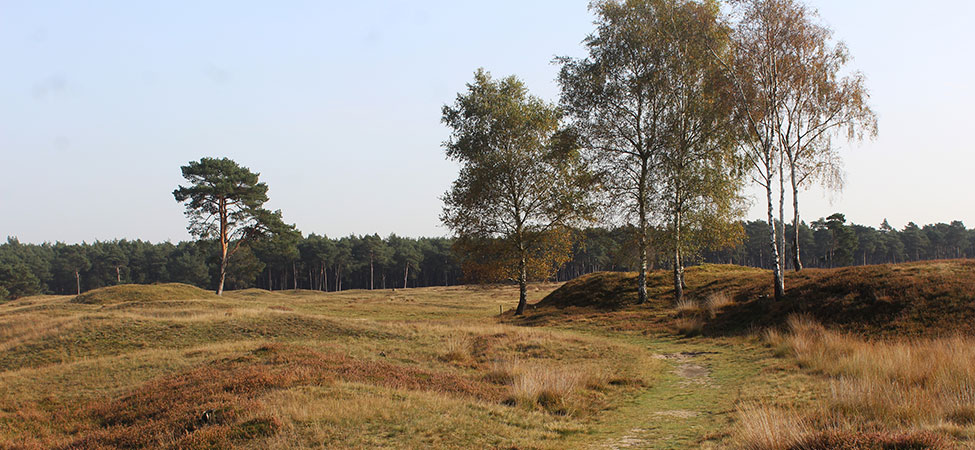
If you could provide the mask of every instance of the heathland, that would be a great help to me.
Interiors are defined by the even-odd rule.
[[[593,274],[565,284],[533,284],[528,291],[531,305],[522,318],[511,315],[516,286],[452,287],[340,292],[242,290],[219,296],[185,285],[124,285],[73,296],[31,296],[0,305],[0,445],[4,448],[524,448],[952,448],[975,440],[975,356],[972,324],[975,313],[975,261],[938,262],[807,271],[789,277],[791,297],[777,303],[769,299],[768,271],[730,266],[704,266],[688,269],[686,302],[673,306],[666,272],[654,272],[649,280],[651,302],[636,306],[633,274]]]

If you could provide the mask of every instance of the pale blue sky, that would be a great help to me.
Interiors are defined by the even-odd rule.
[[[12,235],[28,242],[139,238],[155,241],[187,239],[183,210],[170,193],[181,181],[179,166],[203,156],[228,156],[260,173],[270,187],[270,208],[283,210],[285,219],[306,233],[445,235],[438,219],[442,195],[456,175],[457,167],[445,160],[440,145],[447,135],[439,114],[482,66],[498,76],[516,74],[537,95],[555,102],[557,95],[555,55],[583,56],[581,41],[593,28],[585,1],[514,1],[204,2],[0,1],[0,160],[3,176],[0,192],[0,237]],[[866,73],[882,131],[878,140],[844,150],[848,182],[845,190],[830,201],[820,190],[803,194],[803,216],[811,220],[840,210],[855,222],[876,225],[886,216],[894,226],[958,219],[975,226],[975,203],[971,194],[975,149],[967,137],[975,76],[972,59],[974,1],[873,1],[809,0],[855,55],[854,66]],[[761,208],[754,208],[749,217],[762,217]]]

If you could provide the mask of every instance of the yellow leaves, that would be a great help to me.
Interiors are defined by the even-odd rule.
[[[518,276],[520,256],[514,240],[477,238],[461,238],[454,243],[454,252],[461,260],[461,265],[465,278],[468,282],[483,283],[493,283],[516,280]],[[541,232],[525,233],[526,251],[526,272],[528,281],[540,281],[552,278],[560,267],[570,260],[573,241],[573,232],[563,227]]]

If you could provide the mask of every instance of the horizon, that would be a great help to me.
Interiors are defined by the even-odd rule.
[[[449,233],[440,223],[441,197],[457,174],[457,165],[446,160],[441,144],[450,132],[440,122],[440,107],[453,101],[479,66],[499,77],[516,74],[537,97],[558,102],[554,55],[585,56],[581,42],[594,28],[584,1],[571,7],[553,1],[528,5],[505,2],[487,9],[438,1],[406,5],[372,0],[361,4],[326,5],[310,2],[271,7],[225,3],[204,5],[62,4],[57,8],[34,4],[0,6],[0,53],[8,62],[7,83],[0,84],[0,146],[8,173],[0,201],[7,213],[0,223],[0,234],[26,243],[107,241],[121,239],[157,242],[190,240],[182,207],[170,194],[183,181],[178,167],[204,156],[226,156],[259,173],[269,188],[268,209],[281,209],[285,220],[306,234],[446,237]],[[975,223],[975,208],[959,208],[975,153],[963,136],[966,105],[975,101],[975,63],[956,57],[975,36],[965,24],[975,4],[943,1],[937,9],[906,2],[849,2],[822,0],[807,2],[850,49],[853,69],[864,72],[881,129],[877,140],[843,146],[847,184],[842,194],[815,189],[802,193],[800,211],[806,224],[839,211],[851,222],[877,228],[885,217],[898,231],[908,224]],[[745,220],[763,219],[762,200],[753,200]],[[517,36],[502,29],[521,29]]]

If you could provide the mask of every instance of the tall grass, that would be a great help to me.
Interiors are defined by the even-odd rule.
[[[793,316],[788,320],[789,332],[768,331],[765,338],[779,356],[792,356],[801,367],[829,377],[829,390],[825,405],[830,412],[813,412],[801,417],[796,412],[784,412],[765,407],[753,407],[739,412],[742,438],[747,448],[764,449],[793,448],[797,443],[796,433],[809,439],[810,429],[836,433],[909,431],[907,435],[880,435],[876,439],[909,442],[919,439],[925,442],[938,441],[937,435],[916,436],[912,434],[923,430],[940,432],[966,438],[975,436],[975,339],[963,337],[901,341],[875,341],[832,331],[805,317]],[[788,417],[788,425],[784,425],[781,417]]]
[[[568,415],[572,413],[573,403],[571,399],[578,389],[584,385],[584,374],[576,370],[567,370],[567,368],[557,368],[538,366],[528,366],[521,369],[519,374],[514,377],[510,393],[510,401],[520,404],[537,405],[549,412],[560,415]]]

